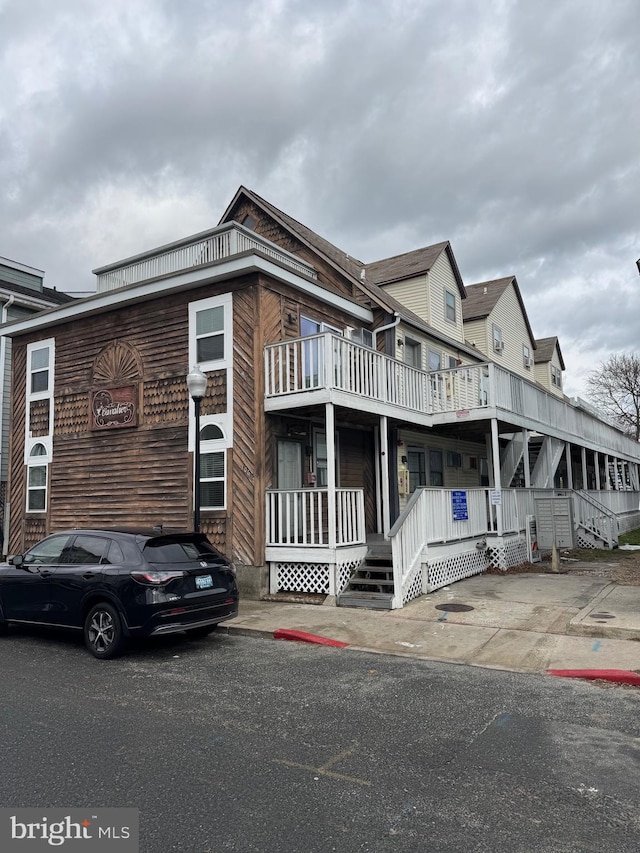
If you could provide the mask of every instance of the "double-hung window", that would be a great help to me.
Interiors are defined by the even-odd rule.
[[[555,387],[560,388],[562,387],[562,377],[561,370],[552,364],[551,367],[551,377],[552,383]]]
[[[27,485],[26,506],[27,512],[45,512],[47,507],[48,467],[51,461],[52,446],[55,349],[55,339],[46,339],[28,345],[26,355],[26,392],[24,464],[27,468]]]
[[[29,456],[27,466],[27,512],[46,512],[47,504],[48,461],[46,448],[43,443],[39,442],[32,446]]]
[[[455,324],[457,320],[456,301],[456,297],[455,294],[445,289],[445,316],[447,320]]]
[[[226,466],[227,456],[225,435],[221,427],[215,423],[208,423],[201,429],[200,436],[200,504],[202,509],[224,509],[226,505]]]

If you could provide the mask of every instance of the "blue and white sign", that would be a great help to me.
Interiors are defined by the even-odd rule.
[[[463,490],[452,490],[452,501],[453,521],[468,521],[468,513],[467,492]]]

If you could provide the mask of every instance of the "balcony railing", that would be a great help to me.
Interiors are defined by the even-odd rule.
[[[317,273],[311,265],[237,223],[231,223],[186,239],[134,257],[122,262],[95,270],[98,279],[97,288],[98,292],[108,291],[151,279],[183,272],[198,266],[209,265],[247,251],[256,250],[279,262],[310,279],[317,279]]]
[[[329,547],[332,538],[329,521],[329,497],[327,488],[308,488],[292,490],[268,490],[266,494],[267,530],[267,547],[285,546],[292,547]],[[363,489],[353,489],[337,488],[336,493],[335,530],[335,542],[337,547],[364,544],[366,540]]]
[[[452,414],[455,419],[487,409],[498,410],[508,422],[510,414],[517,416],[531,430],[552,428],[552,432],[568,442],[580,438],[603,454],[609,453],[640,462],[640,446],[607,422],[580,408],[571,405],[530,382],[493,363],[482,363],[430,372],[426,372],[332,333],[322,334],[270,344],[265,347],[265,398],[273,404],[280,398],[283,408],[296,404],[296,398],[318,391],[338,391],[354,397],[353,406],[382,404],[432,417],[441,423],[441,415]]]

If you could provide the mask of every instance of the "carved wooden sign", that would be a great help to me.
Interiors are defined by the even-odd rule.
[[[92,429],[108,429],[137,426],[137,408],[136,404],[137,394],[137,387],[133,385],[114,389],[104,389],[94,390],[91,395],[91,407]]]

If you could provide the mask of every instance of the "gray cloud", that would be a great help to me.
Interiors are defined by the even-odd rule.
[[[559,335],[567,361],[569,385],[595,357],[637,346],[640,168],[640,53],[637,49],[640,8],[635,0],[541,0],[535,4],[511,0],[388,0],[315,3],[310,0],[273,0],[257,2],[102,0],[0,0],[0,182],[1,254],[47,270],[47,284],[74,291],[92,287],[91,268],[213,225],[240,183],[248,185],[355,256],[367,261],[449,238],[466,282],[516,273],[536,336]]]

